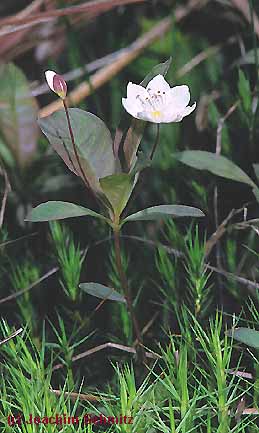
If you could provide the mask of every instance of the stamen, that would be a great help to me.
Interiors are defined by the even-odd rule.
[[[151,99],[148,99],[147,102],[151,107],[152,109],[153,107],[153,103]]]
[[[160,111],[162,107],[164,103],[165,105],[165,100],[164,95],[167,93],[160,90],[156,90],[156,92],[151,93],[152,88],[148,88],[147,91],[149,94],[149,98],[147,95],[143,100],[139,94],[136,97],[136,99],[139,99],[144,109],[145,106],[148,110],[152,109],[152,112],[156,112],[156,113],[160,112]]]
[[[141,95],[137,95],[136,98],[137,99],[139,99],[143,107],[144,105],[145,107],[145,101],[139,96]]]

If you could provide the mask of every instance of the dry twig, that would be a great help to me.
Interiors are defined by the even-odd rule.
[[[26,27],[26,29],[21,30],[15,34],[9,35],[7,39],[7,37],[1,39],[0,50],[1,56],[2,56],[10,50],[13,46],[17,45],[17,43],[21,41],[30,29]],[[39,10],[44,1],[45,0],[35,0],[20,12],[16,14],[16,18],[19,19],[24,19]]]
[[[208,264],[206,264],[206,268],[223,276],[227,278],[227,279],[231,279],[247,287],[248,289],[249,290],[254,289],[259,290],[259,283],[250,280],[244,277],[239,276],[221,269],[212,266]],[[156,248],[159,246],[165,249],[168,253],[168,254],[172,254],[176,257],[180,258],[184,258],[184,253],[178,250],[172,248],[161,243],[158,243],[151,240],[147,240],[143,238],[135,236],[123,235],[123,237],[134,240],[142,242],[151,246],[152,247]],[[254,295],[254,291],[252,291],[253,296]]]
[[[157,318],[159,314],[159,312],[156,312],[153,316],[143,328],[141,331],[141,335],[144,336],[148,331],[153,324]],[[138,344],[138,342],[136,339],[133,344],[133,348],[134,347]]]
[[[1,174],[4,178],[4,192],[1,206],[0,213],[0,229],[1,229],[3,225],[4,217],[7,201],[8,195],[11,190],[11,188],[6,170],[2,167],[0,165],[0,176]]]
[[[1,341],[0,342],[0,346],[4,344],[18,335],[23,331],[23,328],[19,328],[18,330],[14,332],[3,340]]]
[[[251,18],[249,6],[249,1],[247,0],[231,0],[234,7],[240,11],[248,22],[251,23]],[[258,37],[259,37],[259,20],[255,12],[254,11],[253,17],[254,25],[254,29]]]
[[[108,342],[101,345],[95,347],[72,357],[72,361],[74,362],[76,361],[84,358],[100,351],[109,348],[111,348],[130,353],[135,355],[137,350],[133,347],[126,346],[119,344],[111,342]],[[145,352],[145,357],[153,359],[157,359],[161,358],[161,356],[153,352]],[[64,367],[64,364],[60,363],[53,366],[53,371],[60,369]]]
[[[13,17],[7,17],[0,20],[0,26],[4,26],[4,29],[0,31],[0,36],[7,34],[16,32],[28,27],[44,22],[47,22],[56,18],[66,16],[70,16],[74,14],[89,13],[90,15],[94,13],[94,14],[106,12],[114,7],[129,4],[142,2],[147,0],[94,0],[75,6],[73,6],[60,9],[53,9],[43,12],[36,14],[27,14],[22,16],[18,14]]]
[[[83,401],[98,402],[104,400],[112,400],[103,397],[99,397],[92,394],[85,394],[73,392],[64,392],[59,390],[51,389],[50,390],[51,392],[58,396],[64,395],[65,397],[69,397],[70,399],[74,401],[78,399]]]
[[[20,241],[34,236],[38,234],[39,233],[36,232],[26,235],[20,237],[13,240],[11,240],[4,242],[0,244],[0,248],[5,247],[9,245],[13,244]]]
[[[26,288],[16,292],[4,298],[0,299],[0,305],[4,303],[12,300],[15,299],[21,295],[25,293],[33,288],[43,281],[45,280],[52,275],[56,273],[59,269],[60,268],[56,267],[49,271],[36,281]]]
[[[103,85],[113,77],[136,58],[137,58],[142,51],[156,40],[163,36],[165,33],[169,31],[172,25],[172,20],[170,16],[162,20],[149,31],[139,38],[111,64],[102,68],[93,75],[90,80],[90,83],[84,82],[78,86],[68,94],[68,105],[75,105],[88,96],[95,90]],[[188,4],[184,7],[180,6],[175,11],[175,21],[179,22],[191,12],[207,3],[207,0],[190,0]],[[40,110],[39,115],[40,117],[44,117],[57,110],[62,109],[62,101],[58,100],[48,105]]]
[[[238,214],[242,212],[246,209],[248,204],[245,204],[242,208],[235,210],[234,208],[229,214],[217,228],[216,230],[211,236],[206,243],[205,256],[206,257],[209,255],[212,249],[225,233],[227,229],[228,224],[231,220],[233,216]]]
[[[126,52],[121,54],[113,63],[100,69],[90,78],[90,82],[83,82],[67,95],[67,100],[69,105],[75,105],[88,96],[95,90],[100,87],[116,75],[121,70],[136,58],[145,48],[162,35],[171,27],[171,18],[166,18],[143,36],[137,39]],[[39,113],[39,117],[45,117],[57,110],[62,109],[62,101],[56,100],[40,110]]]

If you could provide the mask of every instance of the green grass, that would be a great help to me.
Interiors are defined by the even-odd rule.
[[[87,378],[72,382],[70,374],[70,366],[74,371],[78,368],[63,359],[65,376],[59,385],[60,395],[56,395],[51,391],[56,380],[52,362],[46,363],[47,359],[55,360],[57,348],[50,345],[43,339],[41,348],[35,347],[26,331],[3,346],[1,352],[4,362],[1,367],[1,422],[6,431],[41,432],[51,432],[53,427],[49,425],[23,425],[20,431],[17,426],[7,427],[7,418],[22,413],[28,421],[30,416],[49,417],[58,414],[77,415],[81,420],[85,414],[90,414],[117,417],[123,416],[132,417],[132,424],[113,424],[110,431],[124,432],[213,432],[256,432],[257,424],[256,415],[238,415],[238,408],[241,401],[245,396],[247,402],[252,401],[258,392],[256,383],[237,375],[237,371],[242,371],[244,364],[243,356],[230,338],[226,336],[221,313],[217,313],[215,318],[210,320],[205,329],[184,306],[181,310],[181,335],[164,335],[164,347],[157,348],[160,357],[148,365],[145,377],[139,375],[139,368],[128,362],[114,364],[114,374],[110,385],[104,383],[102,391],[87,387]],[[99,400],[94,403],[70,398],[68,394],[74,391],[86,395],[95,394]],[[98,431],[99,427],[92,425],[76,427],[62,425],[61,431]],[[60,319],[61,334],[55,331],[57,346],[62,352],[62,348],[69,345],[62,335],[62,320]],[[12,330],[3,321],[1,327],[2,335],[7,336]],[[247,355],[248,361],[258,363],[251,353]],[[108,427],[102,426],[100,431],[109,431]],[[92,358],[86,358],[84,362],[93,362]],[[70,347],[71,353],[76,344]]]

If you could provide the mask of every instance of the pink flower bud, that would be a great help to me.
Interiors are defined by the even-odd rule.
[[[47,80],[48,85],[52,91],[56,93],[61,99],[65,99],[67,92],[67,85],[65,81],[61,75],[57,74],[53,71],[49,71],[49,70],[45,72],[46,82]]]

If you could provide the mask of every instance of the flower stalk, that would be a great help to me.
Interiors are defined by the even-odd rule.
[[[153,158],[158,145],[160,136],[160,126],[161,125],[157,124],[157,129],[156,138],[150,155],[150,160],[154,159]]]
[[[74,153],[75,155],[78,166],[78,167],[83,178],[85,184],[88,189],[90,189],[89,183],[86,177],[80,161],[75,142],[73,131],[71,124],[69,113],[66,101],[66,99],[62,99],[64,108],[65,110],[68,126],[69,132],[71,139],[72,144]]]
[[[72,165],[76,172],[79,171],[87,188],[91,191],[91,189],[81,164],[77,149],[75,142],[74,134],[72,129],[70,117],[66,100],[67,92],[67,86],[66,82],[62,76],[53,71],[45,71],[45,76],[48,84],[51,90],[58,95],[61,100],[62,100],[65,112],[68,125],[69,132],[72,144],[74,154],[78,165],[78,169],[77,170],[67,148],[65,147],[66,152]]]

